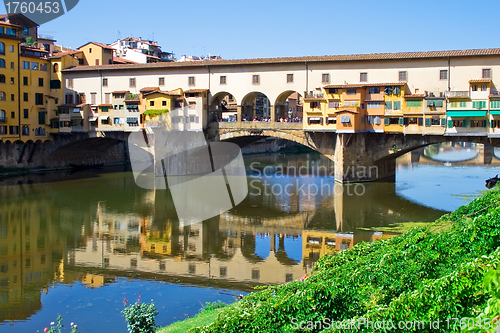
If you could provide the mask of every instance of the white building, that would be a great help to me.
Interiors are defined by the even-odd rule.
[[[139,63],[147,63],[165,61],[174,61],[173,53],[169,52],[163,52],[156,41],[144,40],[141,38],[127,37],[127,38],[116,41],[109,46],[115,49],[114,56],[118,58],[121,58]]]

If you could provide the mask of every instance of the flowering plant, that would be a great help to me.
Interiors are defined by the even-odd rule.
[[[123,302],[126,307],[122,312],[122,313],[126,320],[127,324],[127,328],[129,333],[155,333],[158,326],[156,325],[155,320],[156,315],[159,313],[157,310],[153,301],[150,304],[146,303],[140,303],[141,294],[139,292],[139,297],[137,303],[126,306],[128,301],[126,297]]]
[[[43,332],[46,333],[61,333],[61,329],[63,328],[62,321],[63,318],[60,314],[57,319],[57,325],[55,322],[51,322],[50,324],[50,328],[46,327],[44,328]],[[77,329],[77,325],[72,322],[70,324],[71,329],[71,333],[78,333]]]

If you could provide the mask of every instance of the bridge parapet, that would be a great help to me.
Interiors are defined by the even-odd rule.
[[[249,122],[227,122],[213,123],[211,126],[212,128],[217,127],[220,129],[266,129],[289,130],[302,130],[302,123],[273,122],[255,122],[251,121]]]

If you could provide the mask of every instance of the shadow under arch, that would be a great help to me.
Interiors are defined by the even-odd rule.
[[[253,91],[248,93],[242,98],[241,103],[241,108],[242,120],[251,121],[255,119],[270,118],[271,106],[270,101],[267,96],[263,93],[259,91]]]
[[[210,98],[209,110],[208,119],[209,122],[214,122],[222,120],[229,113],[237,114],[237,107],[238,103],[234,96],[230,92],[226,91],[218,92]]]
[[[296,260],[289,257],[286,251],[284,242],[285,238],[284,235],[280,234],[278,240],[278,248],[275,253],[275,256],[278,261],[282,264],[287,266],[291,266],[296,265],[300,263],[300,260]],[[273,235],[274,238],[277,235]]]
[[[245,233],[241,235],[241,252],[244,257],[250,262],[254,264],[256,263],[263,262],[267,259],[260,256],[256,254],[256,240],[254,235],[250,233]]]
[[[278,95],[275,101],[274,106],[275,118],[278,122],[282,117],[283,119],[290,118],[303,118],[302,105],[302,95],[298,91],[292,90],[287,90]]]

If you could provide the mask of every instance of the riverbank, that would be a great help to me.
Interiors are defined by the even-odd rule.
[[[188,320],[184,322],[184,332],[290,332],[300,328],[313,332],[334,332],[358,331],[358,326],[340,329],[332,328],[331,323],[351,321],[357,322],[424,322],[427,327],[438,319],[442,321],[453,318],[475,317],[485,306],[487,295],[482,286],[485,273],[499,262],[500,228],[500,192],[498,188],[487,192],[481,197],[449,214],[443,216],[425,228],[415,228],[400,236],[381,241],[358,244],[349,251],[340,252],[333,256],[325,255],[317,263],[310,278],[303,282],[297,281],[281,285],[267,287],[246,297],[242,300],[219,310],[214,320],[207,325]],[[439,328],[433,327],[432,332],[447,332],[454,331],[448,320],[448,328],[443,323]],[[360,325],[368,331],[374,331],[369,327]],[[165,330],[159,332],[176,332]]]

